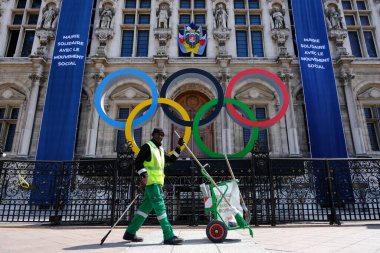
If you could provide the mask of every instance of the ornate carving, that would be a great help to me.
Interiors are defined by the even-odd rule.
[[[167,44],[168,40],[170,40],[172,36],[171,33],[171,29],[167,28],[155,28],[154,31],[155,38],[159,41],[159,48],[157,54],[159,56],[167,56]]]
[[[45,57],[47,56],[48,52],[47,48],[50,41],[55,39],[55,34],[56,26],[58,19],[58,9],[56,8],[54,3],[48,3],[43,9],[43,13],[42,18],[38,24],[37,25],[36,34],[39,38],[40,42],[40,45],[35,53],[36,56]]]
[[[294,76],[290,69],[284,69],[282,70],[277,73],[278,75],[282,80],[285,84],[288,84],[291,79],[293,79],[293,75]]]
[[[335,3],[326,3],[328,4],[325,10],[325,15],[326,25],[328,30],[328,34],[330,39],[333,40],[337,50],[337,55],[340,56],[347,56],[348,54],[346,48],[343,46],[345,38],[347,38],[348,35],[347,30],[344,26],[342,22],[342,18],[341,13],[339,9]]]
[[[342,21],[342,17],[340,12],[337,6],[332,4],[331,3],[326,11],[325,10],[327,28],[330,30],[333,29],[344,29]]]
[[[276,41],[277,43],[279,56],[281,57],[285,57],[289,55],[288,51],[285,45],[288,38],[290,34],[290,30],[286,24],[285,23],[284,17],[285,15],[285,11],[282,7],[282,5],[278,3],[273,3],[271,11],[270,9],[270,14],[272,18],[271,21],[271,29],[272,39]]]
[[[349,85],[354,78],[355,78],[355,75],[352,71],[352,69],[341,69],[339,73],[339,77],[338,78],[342,81],[343,85]]]
[[[99,9],[100,19],[99,23],[98,28],[103,28],[107,29],[112,28],[113,24],[112,22],[113,20],[114,12],[115,14],[114,8],[108,7],[110,6],[106,6],[104,7]]]
[[[156,83],[161,87],[166,79],[167,77],[166,65],[168,61],[168,57],[164,55],[158,55],[154,57],[155,62],[157,66],[157,70],[155,73]]]
[[[99,41],[99,45],[97,49],[96,56],[100,56],[104,57],[106,56],[105,49],[108,40],[109,40],[113,38],[114,33],[113,29],[109,28],[97,28],[95,31],[95,33]]]
[[[102,72],[95,73],[91,76],[93,80],[94,79],[96,82],[97,83],[98,83],[103,80],[103,79],[105,76],[104,72],[100,71]]]
[[[30,74],[28,77],[32,82],[36,82],[42,80],[43,77],[41,75],[34,73]]]
[[[215,24],[215,28],[218,30],[227,30],[228,26],[228,14],[226,8],[226,7],[223,3],[219,3],[217,6],[215,11],[214,12]]]
[[[170,27],[170,22],[171,12],[170,5],[165,2],[160,4],[156,12],[157,20],[157,28],[154,29],[154,33],[155,37],[159,42],[159,46],[158,51],[156,57],[167,57],[167,44],[168,40],[170,40],[172,36],[172,31]]]
[[[272,37],[277,43],[279,54],[280,57],[288,56],[289,54],[285,45],[290,33],[290,30],[286,28],[284,29],[272,29],[271,34],[272,32]]]
[[[0,25],[1,23],[1,19],[3,11],[2,5],[4,4],[2,3],[9,0],[0,0]]]
[[[37,28],[51,30],[55,30],[57,22],[58,12],[57,8],[53,5],[48,5],[43,9],[43,13],[42,18],[38,25],[37,24]]]
[[[341,29],[337,30],[331,30],[328,32],[329,38],[333,40],[336,47],[338,56],[345,56],[349,55],[345,47],[343,46],[345,38],[347,38],[348,35],[347,30],[344,30]]]
[[[156,13],[157,19],[157,28],[159,28],[168,29],[170,26],[170,20],[171,12],[170,7],[168,3],[161,3],[158,8]]]
[[[218,75],[218,78],[221,83],[222,84],[227,85],[227,84],[229,81],[231,76],[230,72],[230,68],[228,66],[231,60],[231,56],[225,55],[218,55],[217,58],[217,63],[218,63],[220,67]]]
[[[214,32],[213,36],[214,38],[218,43],[218,51],[219,51],[218,55],[220,56],[227,55],[226,43],[229,38],[230,40],[230,29],[215,29]]]
[[[97,37],[99,41],[99,45],[97,49],[96,56],[105,57],[106,55],[105,48],[107,44],[107,41],[112,39],[114,35],[113,24],[113,19],[115,12],[115,11],[112,5],[111,6],[109,2],[105,2],[107,3],[104,3],[103,7],[99,8],[100,19],[97,27],[95,30],[95,34]]]
[[[272,29],[283,29],[287,28],[287,27],[284,20],[285,12],[281,5],[275,5],[271,11],[270,10],[271,17],[272,15],[271,25]]]

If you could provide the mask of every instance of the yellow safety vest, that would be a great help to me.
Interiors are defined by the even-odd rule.
[[[151,160],[149,161],[144,161],[143,166],[144,164],[144,168],[147,170],[148,178],[147,185],[158,184],[163,185],[165,176],[164,172],[165,160],[165,155],[164,151],[162,147],[158,147],[151,141],[147,142],[148,146],[149,144],[151,155]]]

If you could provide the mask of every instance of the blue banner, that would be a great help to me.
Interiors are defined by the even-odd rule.
[[[314,158],[347,158],[347,153],[337,91],[325,23],[322,0],[292,0],[292,5],[296,34],[303,88],[307,118],[311,155]]]
[[[91,16],[92,10],[93,0],[80,1],[76,0],[63,0],[61,8],[53,55],[47,89],[37,152],[36,160],[72,160],[74,154],[75,142],[83,75]]]
[[[61,5],[58,25],[46,94],[36,158],[36,160],[43,161],[53,161],[72,160],[74,155],[75,144],[83,77],[91,17],[92,12],[93,0],[63,0]],[[70,168],[55,164],[36,164],[33,179],[33,184],[39,186],[31,192],[30,204],[38,205],[63,205],[67,195],[69,180]]]
[[[329,46],[322,0],[292,0],[292,5],[301,72],[306,111],[310,145],[311,156],[314,158],[347,158],[347,152],[341,116],[337,89]],[[316,174],[316,196],[322,206],[331,206],[333,202],[336,207],[341,207],[348,203],[352,203],[354,199],[348,162],[344,160],[338,161],[339,168],[329,161],[330,167],[325,162],[319,170],[318,162],[313,162]],[[326,179],[330,176],[334,177],[333,187],[336,193],[332,198]],[[347,187],[338,187],[343,185],[347,185]],[[329,170],[331,175],[326,172]]]

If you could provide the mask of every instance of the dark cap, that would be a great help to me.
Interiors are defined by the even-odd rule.
[[[159,127],[155,127],[153,130],[152,135],[155,135],[153,134],[158,133],[164,135],[164,133],[163,129]]]

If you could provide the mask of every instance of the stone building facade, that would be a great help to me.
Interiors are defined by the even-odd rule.
[[[97,158],[116,157],[117,142],[123,140],[123,132],[113,128],[100,119],[94,107],[94,94],[97,87],[107,74],[123,68],[132,68],[142,70],[154,79],[159,90],[170,75],[183,68],[199,68],[207,71],[217,78],[224,89],[236,73],[249,68],[260,68],[277,74],[286,85],[290,95],[290,105],[285,117],[276,124],[259,132],[259,140],[267,146],[272,157],[310,157],[305,109],[290,0],[94,0],[87,59],[85,69],[75,152],[75,158],[93,157]],[[0,141],[9,158],[35,158],[50,66],[61,1],[57,0],[0,0],[0,120],[1,124]],[[347,149],[350,157],[366,156],[379,157],[380,151],[380,0],[322,0],[326,18],[326,25],[334,68]],[[233,121],[223,109],[214,122],[201,130],[201,135],[206,145],[218,153],[236,153],[244,147],[249,134]],[[107,94],[105,102],[107,113],[112,118],[123,120],[134,107],[151,96],[149,87],[138,80],[130,79],[121,81],[112,87]],[[279,109],[278,95],[271,87],[258,80],[246,80],[235,87],[234,97],[250,106],[259,119],[272,118]],[[168,97],[184,106],[191,116],[206,102],[216,97],[215,93],[207,84],[196,78],[187,78],[167,93]],[[204,55],[182,54],[178,46],[178,34],[191,22],[201,25],[209,40]],[[161,125],[168,132],[163,144],[168,147],[175,145],[174,130],[182,131],[180,127],[174,126],[160,109],[152,121],[135,131],[135,138],[140,143],[148,140],[153,126]],[[200,157],[205,156],[191,140],[189,144]]]

